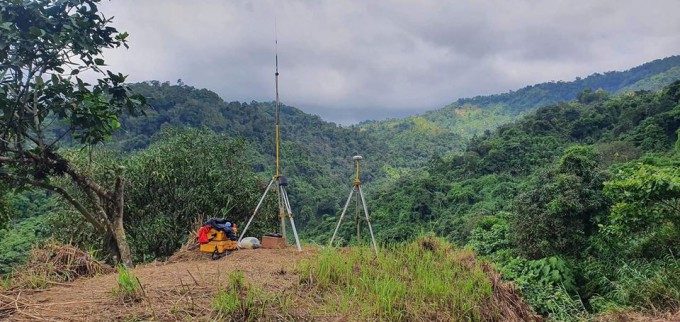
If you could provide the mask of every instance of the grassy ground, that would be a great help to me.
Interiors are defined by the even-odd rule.
[[[45,284],[45,288],[33,291],[30,287],[16,288],[0,294],[0,317],[19,321],[38,320],[135,321],[139,320],[250,321],[330,321],[528,321],[536,318],[514,290],[503,283],[488,263],[477,261],[471,251],[455,249],[451,244],[435,237],[423,237],[412,243],[396,245],[380,249],[377,257],[371,248],[316,248],[309,246],[300,254],[293,249],[277,250],[241,250],[215,262],[195,251],[189,251],[176,262],[145,264],[128,271],[120,269],[118,273],[102,273],[96,276]],[[59,310],[66,305],[70,310]]]
[[[436,237],[423,237],[414,242],[380,249],[377,257],[371,248],[337,249],[323,249],[317,257],[303,261],[298,268],[301,286],[318,298],[318,313],[329,313],[342,316],[346,320],[417,321],[462,321],[523,320],[532,319],[533,315],[512,290],[489,275],[490,269],[487,263],[478,262],[471,251],[455,249],[450,243]]]

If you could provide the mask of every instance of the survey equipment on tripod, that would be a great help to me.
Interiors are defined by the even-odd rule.
[[[276,92],[275,111],[275,174],[272,178],[259,201],[253,213],[242,232],[239,238],[240,243],[254,218],[258,212],[272,186],[276,183],[276,191],[278,202],[278,207],[281,231],[280,234],[285,244],[286,228],[286,223],[285,218],[288,217],[291,225],[298,251],[302,251],[298,235],[296,229],[290,204],[287,193],[288,179],[280,173],[280,145],[279,116],[280,104],[279,100],[278,81],[279,72],[278,69],[278,52],[276,49],[275,62],[276,69],[275,72],[275,88]],[[278,47],[278,41],[276,40],[276,47]]]
[[[332,246],[339,228],[346,213],[353,196],[355,197],[356,207],[355,217],[357,233],[357,240],[360,240],[360,209],[363,209],[363,211],[369,230],[373,247],[376,254],[378,253],[376,242],[374,236],[366,203],[359,178],[360,170],[360,161],[364,159],[357,154],[353,159],[355,167],[355,176],[353,186],[350,191],[349,196],[345,204],[333,234],[328,245]]]

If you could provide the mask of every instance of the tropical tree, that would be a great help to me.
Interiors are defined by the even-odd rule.
[[[148,149],[135,153],[124,160],[126,177],[130,179],[127,185],[127,212],[125,223],[135,259],[148,260],[170,256],[181,246],[190,231],[195,230],[197,217],[221,217],[229,219],[240,227],[244,227],[266,186],[266,182],[258,178],[250,168],[255,153],[243,138],[231,138],[206,130],[164,128],[154,139]],[[247,232],[258,236],[270,232],[276,225],[278,219],[273,198],[268,198]]]
[[[590,147],[580,146],[572,146],[566,150],[556,167],[540,173],[526,192],[518,196],[514,206],[516,214],[510,221],[511,234],[515,243],[522,252],[529,257],[536,258],[562,254],[576,255],[585,245],[587,238],[593,233],[596,226],[596,219],[606,213],[609,204],[602,192],[602,187],[606,174],[597,168],[598,155]]]
[[[78,0],[64,1],[42,0],[29,1],[15,0],[1,0],[0,5],[0,164],[3,180],[15,187],[31,186],[49,190],[59,195],[72,204],[97,231],[104,235],[105,247],[115,260],[131,265],[132,261],[123,226],[124,180],[119,172],[108,185],[95,181],[63,157],[58,145],[70,142],[86,149],[103,141],[119,126],[118,118],[125,113],[136,115],[145,103],[142,97],[131,94],[125,83],[126,76],[102,69],[106,66],[101,56],[103,49],[126,47],[127,33],[122,33],[110,26],[112,20],[99,12],[97,6],[100,0]],[[85,202],[54,182],[53,177],[67,177],[85,197]],[[92,85],[83,79],[96,79]]]
[[[680,227],[680,169],[676,166],[658,166],[640,163],[635,163],[619,170],[613,179],[604,183],[604,193],[615,202],[609,217],[610,223],[607,230],[622,235],[640,234],[647,235],[652,231],[671,225],[671,230],[677,232]]]

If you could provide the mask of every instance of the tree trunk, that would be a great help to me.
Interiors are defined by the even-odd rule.
[[[128,268],[132,268],[133,264],[131,252],[128,243],[127,243],[123,220],[124,216],[124,180],[120,175],[116,179],[114,195],[115,196],[113,208],[113,214],[111,214],[111,225],[113,236],[115,240],[120,257],[120,261]]]
[[[124,213],[124,179],[119,174],[116,178],[114,191],[105,190],[101,188],[93,189],[92,185],[86,184],[89,179],[83,176],[78,176],[75,181],[80,183],[80,187],[85,191],[93,206],[96,213],[102,222],[102,230],[100,233],[104,234],[103,242],[103,246],[110,256],[114,264],[122,263],[130,269],[134,266],[129,245],[127,241],[123,223]],[[74,171],[72,177],[76,176]]]
[[[122,263],[120,259],[121,258],[119,249],[118,244],[114,236],[113,232],[108,231],[104,233],[103,242],[102,248],[110,258],[111,263],[115,264]]]
[[[120,262],[124,264],[126,267],[130,268],[134,267],[131,252],[127,241],[126,236],[123,225],[123,217],[121,216],[115,219],[115,221],[113,224],[113,233],[112,237],[116,244],[119,256]]]
[[[103,247],[111,257],[112,262],[115,264],[121,263],[127,267],[130,268],[134,267],[130,248],[126,238],[123,223],[123,216],[115,216],[113,221],[107,226],[107,230],[104,234],[103,243]]]

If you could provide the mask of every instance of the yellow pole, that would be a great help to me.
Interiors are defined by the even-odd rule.
[[[275,125],[276,131],[276,173],[275,178],[277,178],[278,179],[280,175],[279,172],[279,125],[277,121],[276,127]],[[278,121],[278,116],[277,115],[277,119]]]
[[[279,107],[280,109],[279,102],[279,98],[278,79],[279,75],[278,68],[278,41],[276,38],[275,43],[276,48],[275,61],[275,89],[276,93],[275,112],[275,133],[276,131],[275,137],[276,143],[275,141],[276,149],[276,173],[275,178],[278,179],[280,175],[279,168]]]
[[[356,185],[360,184],[359,173],[359,160],[355,160],[355,164],[356,172],[354,183]]]

